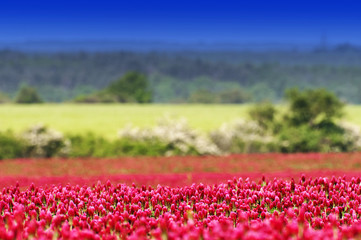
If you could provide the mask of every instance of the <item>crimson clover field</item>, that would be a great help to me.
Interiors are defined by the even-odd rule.
[[[159,239],[348,239],[361,237],[361,153],[333,154],[264,154],[232,155],[224,157],[207,156],[197,157],[152,157],[108,159],[28,159],[6,160],[0,162],[0,239]]]

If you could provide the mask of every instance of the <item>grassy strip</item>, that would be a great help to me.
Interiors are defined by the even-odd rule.
[[[190,127],[204,131],[208,131],[219,127],[222,123],[227,122],[236,118],[247,117],[247,112],[250,105],[220,105],[178,104],[146,104],[142,105],[138,104],[48,104],[26,105],[17,105],[0,105],[0,128],[3,130],[10,129],[16,132],[20,132],[37,123],[42,123],[61,132],[68,134],[83,134],[90,131],[96,135],[112,139],[117,138],[117,131],[128,124],[132,124],[141,127],[148,127],[156,124],[157,120],[165,115],[184,117],[188,119]]]

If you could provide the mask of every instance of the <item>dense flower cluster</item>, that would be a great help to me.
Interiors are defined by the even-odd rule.
[[[189,186],[173,188],[159,185],[155,188],[143,186],[139,188],[122,184],[112,185],[109,181],[105,184],[100,183],[91,187],[74,185],[60,185],[49,188],[36,187],[32,184],[26,191],[21,191],[18,186],[4,188],[0,194],[0,239],[25,239],[29,238],[46,239],[58,238],[69,239],[141,239],[149,238],[158,239],[166,238],[171,239],[293,239],[297,238],[308,239],[334,239],[361,237],[361,206],[361,178],[348,179],[344,178],[307,178],[303,176],[297,181],[288,181],[275,179],[271,181],[263,179],[257,183],[248,179],[233,179],[223,184],[215,185],[193,184]]]

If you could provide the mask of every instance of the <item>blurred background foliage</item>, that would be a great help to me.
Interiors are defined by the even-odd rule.
[[[81,101],[88,102],[136,102],[179,103],[195,102],[204,103],[229,103],[258,102],[266,100],[273,102],[278,102],[282,100],[285,89],[296,87],[302,89],[323,87],[333,92],[344,101],[351,103],[361,103],[361,97],[359,93],[361,89],[361,49],[351,45],[340,45],[329,49],[293,50],[234,51],[165,51],[131,52],[124,51],[108,52],[26,52],[7,50],[0,51],[0,90],[13,100],[23,84],[33,87],[43,101],[58,102]],[[141,92],[137,92],[124,86],[124,82],[130,79],[128,74],[134,74],[138,76],[131,80],[144,79],[131,87],[142,88]],[[7,102],[2,93],[0,97],[0,102]]]

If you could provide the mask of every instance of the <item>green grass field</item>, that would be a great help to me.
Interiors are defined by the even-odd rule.
[[[110,138],[115,138],[119,129],[129,124],[142,127],[154,125],[163,115],[169,115],[187,118],[191,127],[204,131],[208,131],[219,127],[222,123],[230,121],[237,118],[246,118],[250,105],[191,105],[183,104],[179,105],[165,104],[140,105],[134,104],[108,104],[104,105],[98,104],[93,105],[57,104],[41,104],[39,105],[0,105],[0,129],[5,130],[10,129],[16,132],[22,131],[32,125],[40,123],[65,133],[83,133],[89,131]],[[361,106],[351,105],[346,107],[345,112],[345,120],[346,120],[361,126]]]
[[[10,129],[16,132],[22,131],[32,125],[40,123],[65,133],[80,133],[90,131],[108,137],[112,138],[116,137],[119,129],[129,124],[142,127],[155,125],[158,119],[165,115],[169,115],[179,117],[184,117],[188,119],[190,126],[203,131],[207,131],[219,127],[222,123],[237,118],[246,116],[249,105],[170,105],[156,104],[148,105],[126,104],[107,104],[103,105],[99,104],[79,104],[42,104],[38,105],[0,105],[0,129]]]

